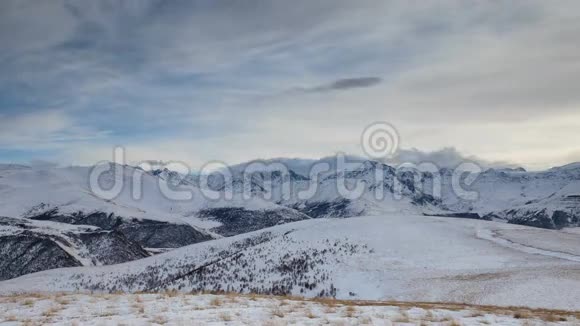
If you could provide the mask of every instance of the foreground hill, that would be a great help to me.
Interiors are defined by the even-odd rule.
[[[165,293],[100,295],[70,294],[43,295],[35,294],[6,297],[0,297],[0,321],[5,325],[33,324],[56,325],[115,325],[119,324],[142,325],[187,325],[191,324],[212,325],[285,325],[289,324],[310,325],[359,325],[363,324],[382,325],[535,325],[578,325],[580,314],[567,311],[489,306],[473,306],[456,304],[317,300],[307,300],[296,297],[271,297],[251,295],[243,296],[232,294],[222,295],[200,294],[181,294],[169,292]]]
[[[247,234],[195,244],[156,256],[118,265],[86,268],[78,267],[40,272],[0,283],[0,293],[48,291],[158,291],[175,289],[188,292],[202,290],[302,295],[308,297],[320,296],[353,299],[462,302],[476,304],[491,304],[570,309],[580,309],[580,241],[575,234],[486,221],[418,216],[391,215],[345,219],[317,219],[286,224]]]

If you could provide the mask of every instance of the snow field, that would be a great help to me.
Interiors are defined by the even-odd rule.
[[[327,299],[309,300],[296,297],[274,297],[251,295],[225,294],[221,295],[205,294],[184,294],[175,292],[164,293],[91,295],[87,294],[54,294],[50,295],[34,294],[0,297],[0,325],[267,325],[285,325],[289,324],[306,325],[359,325],[363,324],[378,325],[578,325],[580,313],[552,310],[535,310],[524,308],[416,303],[357,301],[339,301]]]

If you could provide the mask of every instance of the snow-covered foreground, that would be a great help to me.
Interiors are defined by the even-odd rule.
[[[215,291],[287,294],[309,297],[326,296],[349,299],[450,302],[579,310],[580,306],[580,238],[569,232],[538,229],[502,223],[461,219],[403,215],[309,220],[281,225],[255,232],[192,245],[163,254],[127,263],[109,266],[58,269],[28,275],[0,283],[0,293],[71,292],[125,292],[178,290],[184,292],[204,290]]]
[[[321,300],[307,300],[291,297],[244,296],[240,295],[182,294],[175,292],[156,294],[88,295],[80,294],[29,295],[6,297],[0,297],[0,324],[5,325],[196,325],[283,325],[291,324],[306,325],[358,325],[362,324],[383,325],[553,325],[576,325],[580,324],[579,314],[565,311],[537,310],[522,308],[505,308],[489,306],[478,306],[389,302],[368,302]]]

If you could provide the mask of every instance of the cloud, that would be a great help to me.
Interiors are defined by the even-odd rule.
[[[49,169],[53,168],[58,167],[58,163],[50,161],[43,160],[39,160],[35,159],[36,160],[32,160],[29,162],[29,166],[34,168],[37,169]]]
[[[580,162],[580,150],[576,150],[566,155],[565,156],[564,162]]]
[[[298,90],[305,92],[316,92],[339,91],[353,89],[358,88],[362,88],[371,87],[381,83],[382,79],[378,77],[359,77],[355,78],[349,78],[339,79],[329,84],[322,85],[308,88],[298,88]]]
[[[557,164],[574,149],[569,139],[578,139],[580,96],[576,86],[580,83],[579,43],[575,41],[580,31],[579,2],[512,1],[509,5],[488,2],[470,5],[455,1],[421,2],[359,0],[283,1],[93,1],[89,2],[8,0],[0,2],[0,42],[5,50],[0,55],[0,149],[51,150],[59,159],[93,161],[99,152],[107,160],[114,143],[133,148],[144,159],[203,161],[216,158],[236,162],[261,157],[291,156],[318,157],[341,151],[356,153],[361,130],[373,121],[389,121],[399,129],[404,145],[434,152],[444,146],[493,161],[508,161],[536,167]],[[299,92],[287,92],[298,85],[307,85]]]
[[[65,113],[58,110],[46,110],[32,113],[11,115],[0,115],[0,148],[7,149],[20,149],[24,150],[54,148],[60,148],[70,143],[92,140],[100,138],[106,135],[108,131],[97,131],[90,127],[84,127],[77,122]]]
[[[441,168],[454,168],[463,163],[475,163],[483,168],[514,168],[519,167],[513,163],[505,162],[492,162],[473,155],[465,155],[461,153],[456,149],[452,147],[449,147],[438,150],[432,151],[423,151],[416,149],[401,149],[397,151],[394,157],[389,159],[388,163],[396,165],[400,165],[406,163],[418,164],[425,163],[432,163]]]

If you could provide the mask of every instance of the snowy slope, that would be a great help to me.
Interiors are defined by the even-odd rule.
[[[36,294],[0,297],[0,316],[4,317],[3,325],[40,324],[47,325],[116,325],[120,324],[137,325],[323,325],[431,325],[435,326],[448,325],[463,325],[467,326],[488,325],[518,326],[535,325],[578,325],[580,313],[567,311],[510,307],[476,306],[469,305],[396,302],[378,302],[326,300],[307,300],[296,297],[285,297],[201,294],[183,294],[170,292],[164,293],[95,295],[81,294],[58,294],[53,296]]]
[[[163,254],[119,265],[88,268],[69,268],[36,273],[0,283],[0,291],[4,293],[45,290],[56,291],[115,291],[119,290],[130,291],[177,289],[185,291],[198,289],[283,294],[287,293],[308,296],[335,296],[339,298],[356,298],[380,300],[436,301],[580,309],[580,251],[570,251],[569,247],[580,247],[580,240],[570,237],[568,233],[493,222],[407,215],[386,215],[345,219],[317,219],[286,224],[256,232],[192,245]],[[529,230],[533,230],[529,237],[520,236]],[[551,237],[549,242],[538,241],[545,237]]]

